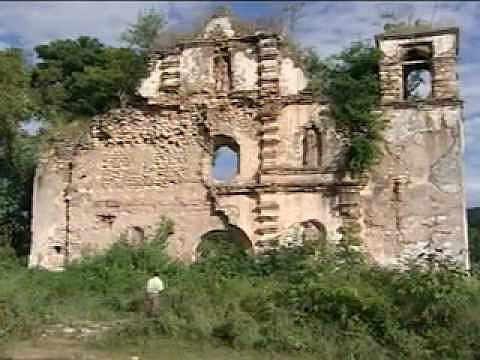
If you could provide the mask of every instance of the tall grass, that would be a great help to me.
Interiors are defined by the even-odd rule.
[[[408,271],[380,268],[368,263],[359,255],[340,247],[336,249],[318,249],[313,246],[275,250],[264,256],[252,257],[239,250],[216,255],[189,266],[174,262],[163,253],[167,231],[163,228],[150,242],[135,247],[121,240],[104,254],[90,257],[70,266],[62,274],[23,268],[8,256],[2,257],[3,275],[0,279],[0,338],[7,339],[13,336],[31,336],[38,325],[58,321],[85,319],[129,319],[124,325],[116,327],[102,342],[103,346],[136,345],[162,338],[191,340],[197,343],[226,345],[238,349],[257,349],[279,352],[310,353],[323,359],[477,359],[480,353],[480,290],[478,278],[475,274],[469,277],[439,261],[432,272],[412,264]],[[143,285],[153,270],[159,270],[168,286],[161,298],[161,311],[155,316],[147,316],[143,310]]]

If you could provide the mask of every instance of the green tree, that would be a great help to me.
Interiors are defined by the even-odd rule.
[[[25,121],[29,120],[35,112],[36,107],[29,84],[30,80],[30,74],[24,60],[22,52],[16,49],[0,50],[0,91],[2,95],[0,99],[0,246],[11,246],[21,255],[28,253],[29,241],[31,192],[36,150],[36,138],[27,134],[22,127]]]
[[[99,57],[100,65],[96,66],[88,66],[81,72],[74,73],[72,79],[69,89],[70,97],[76,101],[72,103],[72,109],[77,113],[91,115],[105,111],[111,108],[125,105],[134,94],[141,78],[145,76],[146,66],[145,58],[129,49],[123,48],[111,48],[105,48]]]
[[[469,238],[469,245],[470,259],[472,263],[472,265],[476,265],[480,264],[480,229],[472,226],[469,226],[468,234]]]
[[[156,39],[167,23],[166,19],[163,13],[153,8],[138,13],[136,22],[130,25],[121,35],[121,39],[132,47],[140,49],[142,51],[148,52],[154,44]]]
[[[330,101],[332,113],[337,129],[346,136],[349,141],[345,154],[345,168],[353,173],[359,173],[371,167],[381,154],[378,142],[382,139],[381,132],[383,128],[383,123],[379,117],[374,111],[380,99],[380,84],[378,76],[378,63],[381,57],[381,51],[362,41],[353,44],[338,55],[322,62],[314,52],[308,53],[305,59],[305,67],[310,80],[309,87],[315,95],[325,97]]]
[[[39,92],[43,107],[42,115],[47,119],[51,120],[59,117],[71,120],[81,116],[91,116],[105,111],[116,106],[123,105],[134,95],[141,78],[145,76],[146,66],[145,56],[130,49],[106,47],[96,39],[82,36],[75,40],[57,40],[45,45],[35,47],[38,56],[42,61],[35,66],[32,78],[32,84]]]

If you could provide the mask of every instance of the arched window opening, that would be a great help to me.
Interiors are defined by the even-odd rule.
[[[225,230],[214,230],[202,235],[200,242],[195,251],[195,262],[202,262],[215,258],[228,256],[237,257],[243,257],[249,255],[252,249],[251,243],[247,235],[239,228],[230,224]]]
[[[240,150],[238,145],[233,138],[225,136],[216,136],[214,139],[214,150],[212,160],[212,177],[216,180],[224,182],[227,182],[231,180],[240,173]]]
[[[308,220],[301,223],[301,232],[302,240],[303,244],[316,244],[322,246],[326,244],[327,238],[327,233],[324,225],[320,222],[316,220]]]
[[[305,130],[302,142],[303,153],[303,157],[302,162],[304,167],[315,168],[321,166],[322,148],[322,144],[321,135],[319,131],[314,127],[310,127]]]
[[[404,50],[402,70],[403,68],[403,99],[408,100],[422,101],[432,97],[432,71],[431,67],[432,53],[432,44],[414,44],[405,49]]]

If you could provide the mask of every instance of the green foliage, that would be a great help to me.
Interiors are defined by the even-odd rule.
[[[347,170],[353,173],[359,173],[369,169],[382,154],[378,143],[382,138],[381,132],[383,128],[383,122],[375,111],[380,99],[380,84],[378,74],[378,63],[381,57],[381,51],[365,43],[357,42],[327,62],[323,62],[312,51],[307,55],[305,61],[306,70],[310,78],[309,87],[316,96],[322,95],[328,98],[331,103],[332,114],[338,130],[344,134],[349,141],[345,154],[345,165]]]
[[[3,325],[0,339],[8,340],[13,336],[31,336],[41,324],[72,320],[129,319],[100,341],[104,346],[139,345],[157,340],[159,336],[203,343],[220,344],[240,349],[250,348],[279,352],[312,353],[324,359],[350,358],[361,359],[474,359],[479,349],[480,320],[478,316],[480,283],[476,274],[468,279],[463,273],[437,261],[433,271],[412,263],[408,272],[377,267],[366,262],[346,244],[337,248],[294,247],[273,250],[262,256],[254,257],[228,250],[228,254],[213,252],[202,261],[189,266],[174,262],[165,255],[166,238],[171,231],[171,224],[164,222],[154,237],[144,244],[134,246],[121,239],[102,255],[89,256],[71,265],[62,274],[23,268],[8,256],[1,256],[0,267],[4,274],[0,280],[0,318]],[[156,316],[147,316],[143,309],[145,283],[153,270],[159,270],[168,287],[161,297],[161,312]],[[225,234],[220,242],[228,241]]]
[[[0,333],[0,340],[13,336],[30,336],[34,334],[38,325],[61,321],[67,322],[80,319],[105,320],[128,316],[132,309],[141,306],[145,282],[154,270],[159,270],[167,279],[174,278],[181,269],[164,254],[166,236],[171,225],[165,221],[159,227],[157,232],[148,243],[135,247],[121,239],[102,255],[86,255],[81,262],[75,262],[69,265],[65,271],[60,273],[46,271],[39,269],[27,269],[19,264],[14,255],[1,248],[0,267],[2,274],[0,281],[0,322],[2,326]]]
[[[480,207],[477,207],[473,208],[467,209],[467,218],[469,226],[473,227],[478,228],[480,229]]]
[[[469,241],[469,245],[470,261],[471,261],[473,265],[479,265],[480,263],[480,229],[476,227],[472,226],[469,226],[468,233]]]
[[[29,243],[31,188],[37,145],[37,138],[28,135],[21,126],[32,117],[37,107],[35,99],[29,86],[30,74],[24,60],[22,52],[16,49],[7,49],[0,52],[0,90],[2,94],[0,101],[0,246],[13,247],[19,255],[25,255],[28,251]]]
[[[18,49],[7,49],[0,51],[0,87],[2,94],[0,101],[0,131],[2,138],[7,140],[16,135],[18,126],[21,122],[27,120],[34,107],[34,103],[31,100],[29,84],[29,73],[24,60],[22,52]]]
[[[469,248],[470,260],[473,266],[477,268],[480,263],[480,208],[476,207],[478,208],[473,208],[467,209],[468,232],[469,242]]]
[[[160,33],[167,24],[164,14],[152,8],[138,14],[136,23],[130,25],[121,35],[121,39],[131,46],[138,48],[143,51],[150,51]]]
[[[91,116],[123,104],[133,96],[141,78],[146,74],[146,61],[144,53],[138,53],[130,49],[106,47],[96,39],[82,36],[75,40],[57,40],[45,45],[35,47],[38,57],[42,60],[35,67],[32,77],[32,85],[39,93],[43,105],[41,115],[47,119],[67,118],[73,119],[79,116]]]
[[[415,265],[408,271],[390,270],[369,265],[357,254],[354,261],[345,261],[349,255],[331,252],[312,253],[311,249],[291,248],[276,250],[253,260],[245,257],[245,267],[238,267],[235,275],[229,267],[206,270],[205,263],[195,264],[181,271],[164,294],[161,314],[153,318],[140,317],[114,333],[106,340],[109,344],[126,341],[134,343],[159,336],[176,337],[197,341],[209,341],[239,348],[252,347],[265,350],[282,351],[311,351],[322,358],[409,359],[416,355],[423,359],[446,359],[451,358],[474,359],[476,348],[478,320],[463,322],[478,306],[478,278],[466,279],[463,274],[446,267],[428,272]]]
[[[309,82],[308,87],[316,98],[320,98],[325,96],[326,88],[327,75],[329,71],[329,67],[326,61],[322,61],[313,49],[307,49],[302,62],[304,67],[305,71],[309,78]]]

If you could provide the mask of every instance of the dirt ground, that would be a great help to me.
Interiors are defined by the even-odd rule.
[[[48,336],[24,341],[19,341],[0,348],[0,360],[261,360],[313,360],[313,358],[295,355],[285,355],[247,351],[238,351],[230,348],[220,347],[201,346],[177,342],[174,340],[160,339],[153,344],[149,344],[144,347],[134,348],[123,348],[108,350],[102,350],[92,347],[88,341],[76,338],[69,338],[54,336]]]

